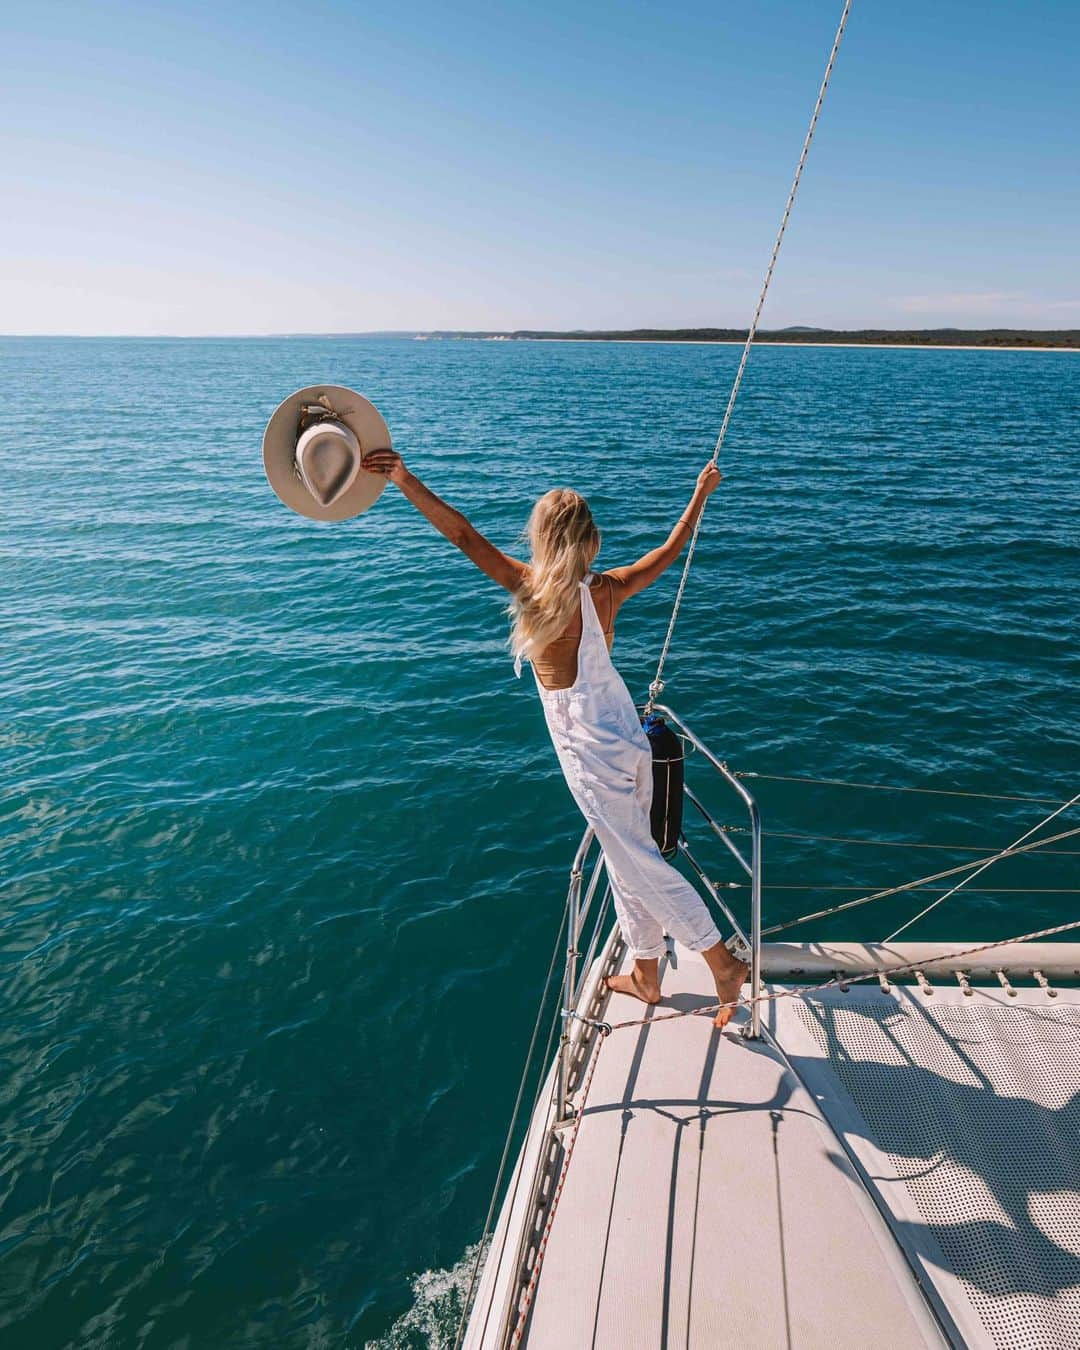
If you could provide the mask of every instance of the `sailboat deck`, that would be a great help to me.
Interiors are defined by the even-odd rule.
[[[603,1045],[537,1287],[525,1343],[534,1350],[556,1347],[710,1347],[859,1347],[879,1343],[885,1326],[890,1347],[942,1345],[942,1336],[910,1276],[906,1260],[811,1097],[770,1045],[715,1031],[708,1017],[688,1017],[614,1032]],[[681,951],[662,967],[664,1009],[701,1007],[715,1000],[702,959]],[[606,1014],[611,1021],[650,1015],[642,1004],[614,994]]]

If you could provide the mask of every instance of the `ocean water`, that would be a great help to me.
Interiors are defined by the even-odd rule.
[[[587,493],[605,533],[600,565],[623,563],[664,537],[710,451],[738,353],[734,347],[322,340],[21,340],[0,342],[0,635],[0,1336],[4,1347],[391,1347],[447,1345],[469,1247],[477,1241],[581,823],[559,777],[529,676],[517,683],[504,650],[503,598],[390,489],[367,516],[330,528],[288,514],[263,481],[259,446],[266,417],[291,389],[321,380],[356,386],[379,404],[409,465],[502,546],[512,549],[533,498],[554,484]],[[1080,789],[1076,617],[1080,604],[1080,356],[1070,353],[764,348],[753,354],[668,667],[667,700],[737,768],[775,776],[836,778],[1061,799]],[[762,778],[769,921],[934,871],[1009,842],[1052,808],[1035,803],[856,791]],[[1078,841],[992,869],[913,930],[928,938],[999,938],[1077,916]],[[673,570],[622,614],[614,654],[634,691],[645,693],[678,578]],[[806,936],[880,938],[942,891],[940,887],[807,926]],[[723,851],[701,842],[716,877],[737,880]],[[721,820],[740,821],[719,790],[709,794]]]

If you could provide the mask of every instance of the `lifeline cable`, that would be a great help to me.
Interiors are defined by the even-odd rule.
[[[892,941],[916,922],[953,895],[970,881],[977,877],[998,859],[990,857],[974,871],[959,881],[948,891],[903,924],[886,938],[886,942]],[[1035,826],[1029,829],[1009,846],[1009,850],[1017,848],[1050,821],[1080,801],[1080,793],[1077,793],[1068,801],[1059,806]]]
[[[743,770],[734,772],[737,778],[751,778],[771,781],[842,787],[862,790],[885,791],[944,796],[951,796],[994,801],[1025,802],[1058,806],[1062,804],[1058,799],[1035,796],[994,794],[948,789],[942,789],[879,783],[865,783],[839,779],[776,775]]]
[[[483,1230],[472,1267],[454,1343],[455,1348],[460,1346],[464,1335],[473,1294],[491,1227],[528,1076],[531,1066],[550,986],[560,948],[563,931],[569,917],[570,905],[568,896],[556,935],[554,947],[543,989],[509,1125],[506,1136]],[[541,1074],[533,1104],[534,1113],[545,1080]],[[550,1033],[543,1063],[547,1060],[553,1038]],[[553,1027],[559,1024],[560,1018],[553,1019]]]
[[[849,845],[872,846],[957,852],[970,852],[985,854],[988,845],[931,843],[912,840],[891,840],[845,836],[829,836],[810,833],[763,830],[763,837],[808,842],[827,842]],[[750,834],[751,830],[747,827],[733,824],[719,826],[722,833]],[[1045,856],[1080,856],[1080,850],[1048,850]]]
[[[913,890],[920,886],[968,871],[979,866],[982,862],[995,861],[1001,858],[1029,853],[1042,847],[1080,834],[1080,826],[1040,840],[1002,850],[989,858],[972,860],[949,869],[829,907],[825,909],[776,924],[762,930],[762,937],[814,920],[827,917],[839,912],[857,907],[875,900]]]

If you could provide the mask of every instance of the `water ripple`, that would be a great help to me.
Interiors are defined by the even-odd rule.
[[[532,498],[557,482],[589,494],[604,531],[603,564],[614,565],[650,547],[674,520],[711,445],[738,352],[730,347],[300,341],[112,341],[4,340],[0,601],[0,877],[0,1324],[6,1346],[215,1345],[434,1344],[461,1288],[459,1255],[477,1235],[580,822],[557,774],[528,677],[518,685],[506,661],[503,601],[391,491],[362,519],[329,529],[286,513],[264,484],[258,448],[265,419],[285,392],[319,378],[354,385],[376,398],[409,462],[501,545],[513,548]],[[1073,354],[770,348],[754,353],[669,667],[671,698],[733,763],[763,771],[1051,795],[1075,792],[1080,586],[1076,436],[1080,365]],[[1031,811],[1008,804],[848,793],[761,781],[766,826],[787,832],[995,845],[1030,823]],[[773,838],[767,848],[770,884],[884,884],[928,870],[940,855]],[[925,924],[926,937],[994,937],[1072,913],[1068,896],[976,894],[973,888]],[[645,689],[676,585],[669,575],[621,617],[616,655],[633,688]],[[1015,859],[992,875],[997,886],[1073,886],[1070,858]],[[813,934],[876,937],[911,904]],[[770,919],[802,913],[815,893],[767,891]]]

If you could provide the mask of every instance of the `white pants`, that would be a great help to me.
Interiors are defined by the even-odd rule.
[[[617,917],[628,947],[635,960],[662,956],[667,933],[689,950],[702,951],[720,942],[720,934],[702,898],[688,880],[664,859],[651,834],[649,815],[653,785],[651,749],[626,686],[612,664],[586,580],[582,585],[582,634],[576,683],[566,690],[547,690],[537,681],[548,727],[569,789],[603,849]]]

